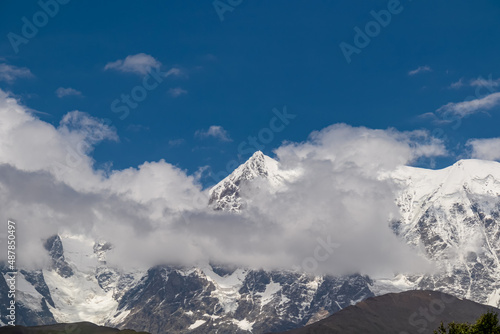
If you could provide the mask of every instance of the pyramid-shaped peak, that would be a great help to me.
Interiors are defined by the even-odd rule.
[[[243,201],[240,195],[241,187],[256,179],[267,180],[270,191],[271,190],[279,188],[283,183],[288,174],[284,173],[279,168],[279,163],[275,160],[259,151],[257,151],[244,163],[234,170],[231,174],[221,181],[210,190],[210,198],[209,202],[216,210],[240,211]]]
[[[257,176],[268,176],[270,172],[272,173],[278,169],[278,162],[275,160],[267,156],[260,151],[256,151],[247,161],[236,169],[233,173],[233,175],[239,175],[244,174],[246,179],[252,179]]]
[[[264,155],[262,151],[259,150],[255,152],[254,153],[251,158],[259,157],[263,157]]]
[[[260,160],[261,161],[265,160],[266,156],[268,158],[262,151],[258,150],[259,151],[254,152],[252,156],[247,160],[247,162],[252,161]]]

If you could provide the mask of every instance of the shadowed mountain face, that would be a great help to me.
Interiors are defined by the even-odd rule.
[[[79,322],[81,323],[65,324],[59,324],[33,327],[15,326],[10,326],[0,327],[0,333],[3,334],[64,334],[109,334],[113,333],[132,334],[148,334],[144,332],[138,332],[131,330],[120,330],[113,328],[100,326],[87,322]]]
[[[441,323],[460,322],[474,323],[480,316],[490,310],[500,314],[500,309],[480,304],[467,300],[461,300],[447,294],[433,291],[420,290],[418,291],[409,291],[398,293],[393,293],[371,298],[348,307],[320,321],[302,328],[284,332],[288,334],[348,334],[352,333],[381,334],[395,334],[432,333]]]

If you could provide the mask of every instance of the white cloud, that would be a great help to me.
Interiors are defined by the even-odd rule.
[[[473,87],[485,87],[491,89],[499,86],[500,84],[500,79],[493,80],[491,74],[488,79],[485,79],[481,77],[474,79],[470,81],[470,85]]]
[[[59,87],[55,92],[58,97],[60,98],[68,96],[82,96],[82,93],[79,91],[75,89],[69,87],[67,88]]]
[[[197,130],[195,133],[195,137],[202,138],[206,138],[211,137],[219,139],[220,141],[224,141],[227,142],[232,141],[228,133],[222,126],[221,126],[214,125],[210,126],[208,130]]]
[[[151,71],[152,67],[158,69],[161,67],[161,63],[153,57],[144,53],[139,53],[139,54],[127,56],[124,60],[118,60],[109,63],[105,65],[104,69],[107,70],[112,69],[124,72],[136,73],[137,74],[144,75]]]
[[[4,81],[10,83],[14,81],[19,78],[28,78],[33,77],[33,75],[29,69],[24,67],[18,67],[14,66],[3,63],[1,64],[0,65],[0,81]]]
[[[412,70],[408,72],[408,75],[412,76],[417,74],[425,72],[429,72],[433,70],[428,66],[426,65],[424,66],[420,66],[416,69]]]
[[[182,77],[187,77],[187,75],[184,71],[179,68],[175,67],[173,67],[164,74],[165,77],[173,76]]]
[[[395,185],[382,177],[384,173],[421,158],[445,154],[443,143],[423,131],[406,132],[351,127],[343,124],[335,125],[313,133],[305,142],[285,144],[275,151],[283,169],[295,170],[296,178],[276,193],[267,192],[265,187],[243,185],[242,192],[256,195],[249,201],[247,211],[241,216],[207,209],[207,191],[201,188],[198,178],[164,161],[145,162],[138,167],[104,172],[94,168],[91,152],[95,145],[104,140],[117,140],[117,136],[111,127],[84,113],[72,112],[63,117],[58,128],[28,113],[26,108],[0,90],[0,220],[17,219],[19,228],[18,237],[23,246],[18,259],[20,266],[42,259],[43,250],[40,239],[59,232],[79,233],[111,242],[115,246],[108,258],[109,265],[126,266],[141,264],[145,266],[166,262],[191,265],[201,261],[210,261],[260,268],[291,268],[313,254],[318,244],[317,238],[329,239],[341,245],[330,257],[318,265],[317,272],[337,274],[357,272],[365,274],[413,271],[425,268],[425,263],[392,233],[388,225],[388,214],[397,217],[398,209],[394,202]]]
[[[460,78],[458,81],[454,82],[451,85],[450,83],[450,88],[455,89],[459,89],[463,87],[465,85],[464,82],[463,78]]]
[[[500,161],[500,138],[490,138],[486,139],[472,139],[468,140],[467,145],[471,150],[470,154],[471,158],[481,159],[485,160],[489,160]]]
[[[496,92],[488,95],[484,97],[474,99],[469,101],[465,101],[456,103],[451,102],[437,109],[437,112],[442,114],[447,113],[461,118],[480,112],[484,112],[492,109],[500,105],[500,92]]]
[[[461,78],[457,81],[451,84],[449,88],[454,89],[458,89],[466,86],[475,87],[479,88],[484,87],[489,89],[490,93],[492,93],[494,88],[500,86],[500,78],[495,80],[493,79],[491,73],[488,78],[489,79],[486,79],[482,77],[481,76],[475,79],[470,80],[466,84],[464,78]]]
[[[185,140],[181,138],[177,139],[170,140],[168,141],[168,145],[171,147],[175,147],[180,146],[185,143]]]
[[[177,88],[172,88],[168,90],[169,95],[175,98],[188,93],[187,91],[179,87],[175,87]]]

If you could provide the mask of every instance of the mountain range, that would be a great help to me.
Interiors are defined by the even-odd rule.
[[[398,219],[388,220],[388,228],[416,252],[432,262],[436,268],[434,272],[381,278],[357,274],[340,276],[307,274],[296,270],[269,271],[220,265],[209,263],[188,267],[162,265],[143,270],[127,271],[107,265],[105,257],[112,245],[103,240],[93,240],[81,235],[59,234],[44,241],[44,246],[53,261],[49,267],[39,270],[21,270],[17,277],[18,303],[17,324],[27,326],[58,323],[88,321],[101,325],[158,333],[262,333],[292,330],[318,321],[368,298],[392,292],[415,290],[430,290],[447,292],[457,297],[496,307],[500,306],[500,163],[477,160],[462,160],[447,168],[434,170],[404,166],[385,176],[399,186],[395,201],[401,213]],[[238,214],[244,211],[250,198],[245,198],[245,187],[252,184],[276,192],[299,176],[297,172],[281,169],[281,163],[257,151],[249,160],[211,189],[208,204],[212,209]],[[7,323],[5,311],[8,301],[3,293],[0,297],[0,326]],[[0,291],[8,291],[6,280],[0,280]],[[7,267],[1,269],[5,279]]]

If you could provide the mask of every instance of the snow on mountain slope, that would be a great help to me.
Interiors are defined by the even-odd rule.
[[[96,323],[161,333],[174,329],[178,333],[207,333],[226,332],[237,333],[281,331],[304,325],[374,295],[413,289],[427,289],[440,290],[494,306],[500,306],[500,163],[476,160],[463,160],[447,168],[438,171],[404,166],[387,176],[401,187],[396,200],[401,212],[401,218],[387,224],[397,235],[435,263],[437,268],[434,273],[373,279],[359,275],[337,277],[307,275],[295,272],[271,272],[219,267],[208,264],[185,268],[158,266],[145,271],[123,272],[106,264],[106,253],[113,246],[103,241],[95,241],[86,237],[64,234],[50,238],[45,245],[53,261],[51,267],[42,271],[24,272],[20,276],[20,303],[26,324],[49,323],[55,321],[91,321]],[[213,209],[234,212],[244,210],[246,190],[250,186],[262,187],[271,192],[278,192],[300,173],[281,169],[279,163],[257,151],[251,158],[218,184],[211,190],[210,205]],[[0,288],[6,284],[0,279]],[[0,322],[5,320],[0,312]]]
[[[412,278],[417,287],[441,290],[482,303],[486,303],[498,307],[498,297],[500,289],[500,163],[476,160],[463,160],[447,168],[440,170],[429,170],[407,167],[401,168],[392,177],[404,187],[397,199],[402,214],[402,219],[392,224],[395,233],[433,260],[437,267],[436,273]]]
[[[386,176],[393,180],[401,189],[397,196],[396,200],[401,212],[401,218],[389,224],[395,233],[436,264],[435,274],[380,278],[374,281],[372,291],[377,294],[416,288],[426,288],[446,291],[456,295],[494,306],[499,306],[500,294],[500,248],[500,164],[496,162],[477,160],[462,160],[449,167],[439,170],[432,170],[405,166]],[[271,187],[277,187],[285,183],[286,177],[280,176],[280,167],[276,161],[257,152],[251,160],[256,162],[244,164],[234,173],[214,187],[211,205],[221,210],[236,211],[241,210],[243,201],[239,192],[241,183],[258,177],[263,178],[272,177]]]
[[[234,312],[238,306],[238,301],[241,297],[239,292],[247,273],[247,271],[240,269],[235,270],[232,274],[222,277],[215,273],[209,265],[201,267],[203,273],[208,281],[212,283],[215,287],[215,291],[212,291],[211,296],[215,297],[219,300],[219,304],[223,307],[225,313]]]
[[[213,187],[210,191],[210,195],[209,204],[216,210],[220,210],[238,212],[244,207],[244,199],[241,193],[243,185],[248,185],[250,181],[255,182],[257,179],[264,182],[267,190],[274,192],[285,186],[286,180],[291,180],[299,174],[295,171],[281,170],[277,161],[265,155],[260,151],[256,151],[248,161],[241,165],[232,173]]]
[[[117,301],[113,299],[113,291],[106,292],[101,287],[96,277],[96,269],[100,263],[93,249],[94,242],[90,239],[83,236],[79,236],[64,234],[60,236],[64,252],[65,260],[72,269],[74,274],[68,277],[64,277],[60,275],[54,270],[44,270],[43,273],[47,284],[51,292],[55,305],[51,310],[55,318],[59,322],[77,322],[85,320],[101,325],[115,312],[118,305]]]

